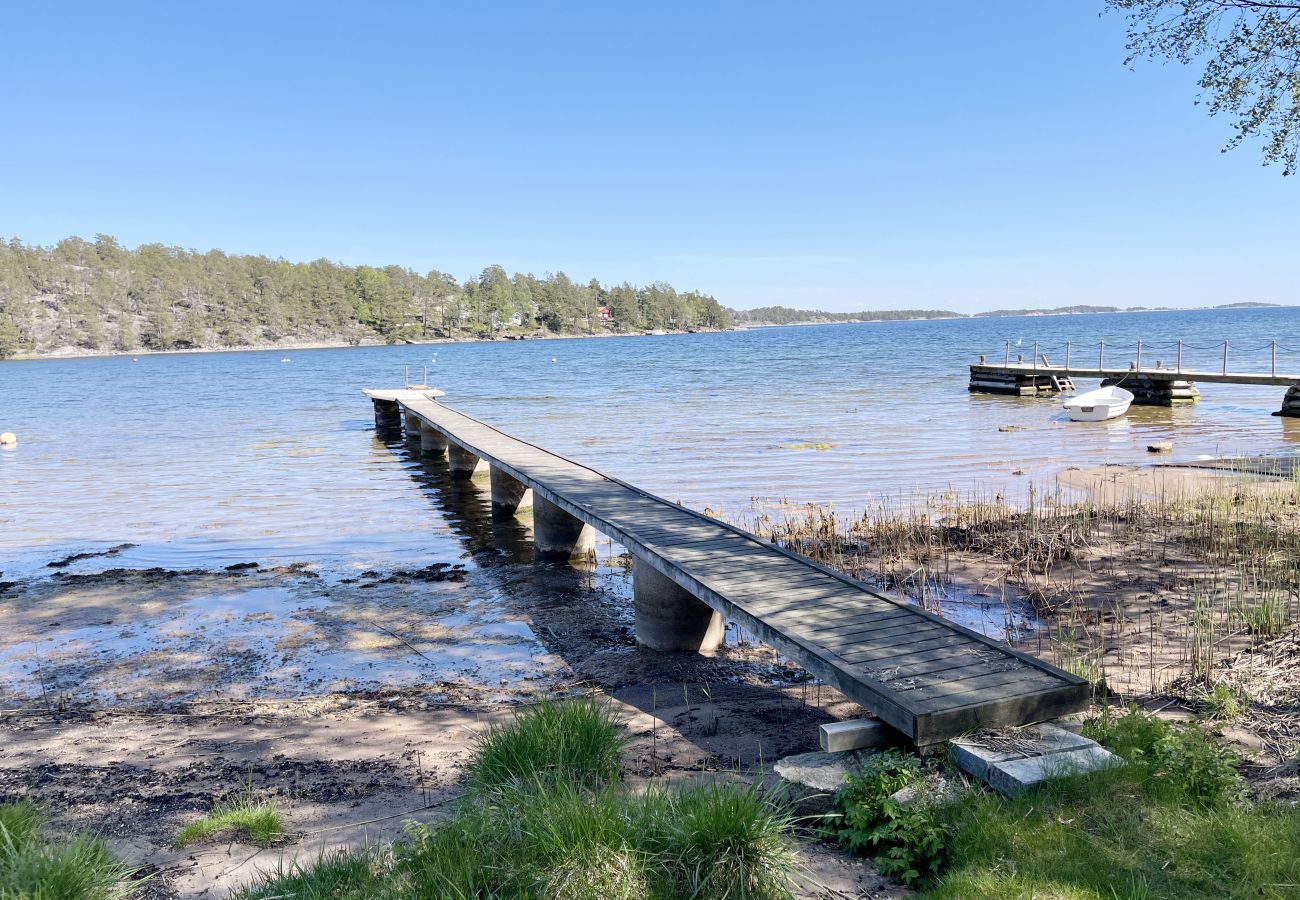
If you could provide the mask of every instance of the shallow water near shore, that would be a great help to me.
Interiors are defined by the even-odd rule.
[[[1055,402],[968,394],[966,365],[1013,342],[1023,349],[1107,341],[1112,362],[1136,342],[1187,341],[1186,366],[1210,365],[1214,345],[1225,338],[1243,348],[1232,369],[1267,369],[1269,341],[1300,333],[1300,309],[1269,309],[887,323],[651,337],[121,357],[0,363],[0,429],[18,433],[19,446],[0,453],[0,581],[28,584],[116,569],[220,570],[238,564],[306,568],[325,590],[369,572],[417,571],[436,563],[467,566],[473,590],[457,588],[461,601],[503,605],[528,562],[498,542],[481,503],[447,502],[448,486],[408,449],[378,437],[362,387],[400,387],[405,371],[447,390],[445,402],[519,436],[687,505],[742,519],[754,500],[832,503],[845,514],[943,492],[1020,497],[1067,467],[1148,462],[1147,444],[1172,441],[1174,462],[1221,454],[1300,452],[1300,420],[1273,417],[1285,389],[1202,385],[1203,403],[1182,408],[1135,407],[1127,418],[1102,424],[1069,423]],[[956,597],[944,610],[996,633],[1007,612],[979,598]],[[616,597],[628,593],[626,573],[610,562],[595,574]],[[528,636],[461,630],[457,639],[474,646]],[[478,622],[517,630],[527,616],[509,614]],[[1279,370],[1300,370],[1300,354],[1282,350]],[[75,554],[99,554],[60,567],[49,567]],[[453,604],[431,618],[466,612]],[[327,659],[318,686],[331,684]]]

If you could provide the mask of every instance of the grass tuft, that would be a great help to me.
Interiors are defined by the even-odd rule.
[[[689,789],[666,797],[662,853],[685,892],[683,896],[735,900],[781,900],[791,897],[791,875],[798,863],[787,835],[793,824],[787,808],[773,802],[756,782],[745,788],[730,782],[717,782]]]
[[[0,804],[0,861],[23,851],[40,837],[41,821],[40,813],[32,803],[23,802]]]
[[[590,787],[598,787],[618,780],[622,766],[622,752],[628,738],[616,717],[594,698],[563,702],[543,702],[518,713],[510,724],[490,726],[478,739],[469,775],[469,789],[477,793],[488,792],[519,781],[569,782]]]
[[[254,795],[251,777],[237,798],[232,802],[218,806],[209,814],[183,827],[176,836],[175,845],[179,850],[196,842],[221,833],[232,832],[246,842],[264,848],[269,847],[284,834],[284,825],[280,813],[272,802],[259,800]]]
[[[1122,717],[1099,717],[1086,724],[1085,733],[1122,757],[1138,774],[1146,794],[1161,797],[1170,802],[1217,808],[1241,793],[1243,781],[1237,769],[1238,759],[1196,727],[1181,728],[1133,707]]]
[[[0,804],[0,898],[7,900],[119,900],[132,894],[140,883],[131,881],[134,871],[113,857],[101,840],[85,835],[68,840],[51,840],[42,832],[42,816],[30,802],[21,801],[17,803]]]
[[[229,900],[340,900],[366,900],[384,895],[384,880],[381,874],[381,859],[368,850],[350,852],[344,851],[324,854],[307,867],[298,862],[282,863],[277,870],[261,873],[255,882],[232,891]]]
[[[331,856],[310,869],[278,873],[233,897],[237,900],[295,897],[303,900],[432,897],[442,900],[629,900],[789,900],[795,862],[788,813],[758,787],[722,782],[681,792],[659,790],[633,795],[618,779],[625,733],[608,711],[591,699],[540,705],[519,714],[511,724],[490,729],[478,743],[470,768],[470,790],[443,821],[407,824],[406,837],[393,845],[389,854]]]
[[[1250,705],[1249,697],[1241,689],[1225,683],[1219,683],[1198,691],[1197,698],[1204,707],[1203,717],[1210,720],[1225,722],[1233,722],[1241,718]]]
[[[633,851],[622,849],[602,849],[595,851],[576,854],[558,864],[549,874],[543,886],[543,893],[547,900],[642,900],[650,895],[651,890],[642,858]]]

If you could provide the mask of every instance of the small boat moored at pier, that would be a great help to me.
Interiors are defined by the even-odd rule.
[[[1134,394],[1116,386],[1109,386],[1074,396],[1064,402],[1063,407],[1072,421],[1104,421],[1124,415],[1134,399]]]

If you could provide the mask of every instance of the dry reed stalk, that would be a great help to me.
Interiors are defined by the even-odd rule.
[[[1025,598],[1053,625],[1038,652],[1093,679],[1111,678],[1158,693],[1182,682],[1211,683],[1226,659],[1261,646],[1300,619],[1300,478],[1277,483],[1269,490],[1240,474],[1183,491],[1164,484],[1151,495],[1092,490],[1072,500],[1061,493],[1031,489],[1025,506],[1011,506],[1002,496],[934,494],[917,504],[884,499],[860,515],[844,516],[829,506],[755,502],[737,523],[774,542],[853,576],[904,592],[926,608],[941,612],[957,560],[978,560],[996,574],[985,584],[966,585],[973,590],[1000,587],[1005,621],[1014,621],[1013,605]],[[1135,571],[1156,583],[1134,589]],[[1125,639],[1128,651],[1108,654],[1105,649]],[[1088,590],[1109,600],[1089,603]]]

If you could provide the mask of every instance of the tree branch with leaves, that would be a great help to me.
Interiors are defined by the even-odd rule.
[[[1208,105],[1211,115],[1230,115],[1235,133],[1223,149],[1232,150],[1250,138],[1262,140],[1264,164],[1281,163],[1284,175],[1295,173],[1300,152],[1300,2],[1267,2],[1263,0],[1106,0],[1109,7],[1125,14],[1128,20],[1127,65],[1139,58],[1176,60],[1187,65],[1205,61],[1199,81],[1200,101]]]

